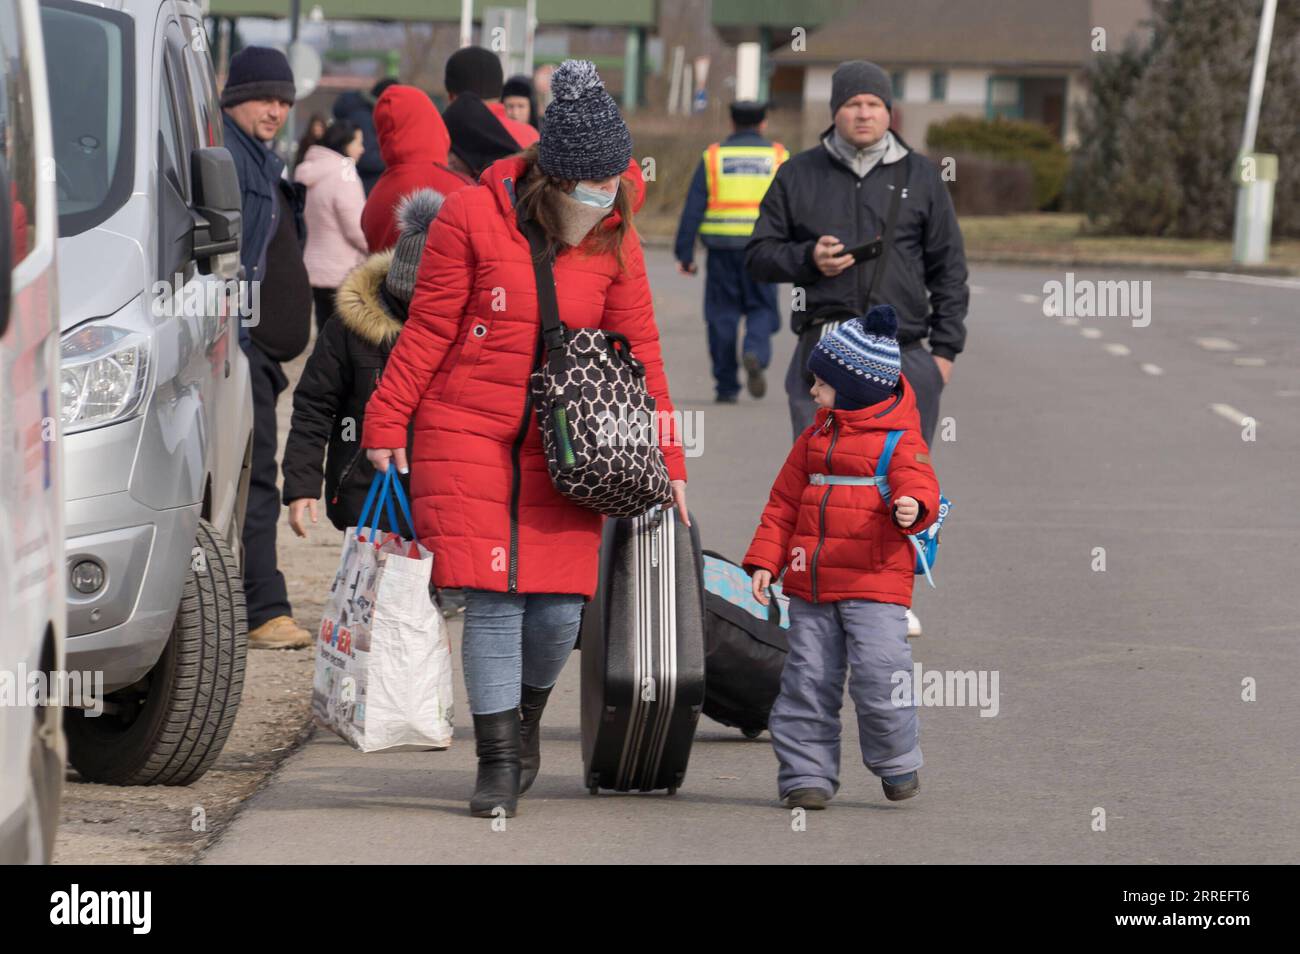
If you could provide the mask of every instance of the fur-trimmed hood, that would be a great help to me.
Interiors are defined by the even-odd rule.
[[[391,249],[371,256],[349,273],[336,292],[336,314],[346,328],[368,343],[378,346],[395,338],[403,327],[404,319],[395,314],[390,297],[385,295],[383,286],[394,254]]]

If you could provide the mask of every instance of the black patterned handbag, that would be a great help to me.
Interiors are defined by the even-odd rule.
[[[646,390],[644,365],[633,355],[627,336],[598,329],[569,329],[560,321],[551,261],[545,252],[545,239],[535,221],[520,224],[529,241],[536,279],[541,323],[540,359],[529,380],[550,476],[557,492],[575,503],[611,517],[634,517],[672,499],[672,488],[661,449],[655,398]]]

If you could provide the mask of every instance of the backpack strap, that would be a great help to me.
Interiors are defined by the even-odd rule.
[[[908,535],[907,538],[911,543],[915,549],[918,562],[928,583],[932,588],[936,588],[931,572],[929,562],[927,558],[924,545],[918,540],[916,535]]]
[[[904,430],[892,430],[888,434],[880,457],[877,464],[875,474],[877,485],[883,497],[888,500],[891,494],[888,482],[888,469],[897,445],[904,434]]]

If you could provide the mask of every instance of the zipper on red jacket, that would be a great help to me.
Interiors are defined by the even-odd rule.
[[[812,592],[812,602],[817,602],[817,565],[820,552],[824,543],[825,530],[824,525],[824,516],[827,502],[833,485],[827,484],[819,506],[819,531],[818,542],[811,560]],[[832,413],[828,415],[828,420],[832,425],[832,436],[826,454],[826,473],[830,474],[834,472],[832,468],[832,454],[838,435],[838,422]]]
[[[523,443],[526,437],[528,424],[532,414],[531,374],[525,381],[525,400],[523,414],[512,447],[511,455],[512,467],[512,480],[510,500],[510,541],[508,587],[509,592],[517,592],[518,550],[519,523],[518,516],[521,487],[521,465],[520,456]],[[535,349],[533,368],[540,363],[542,338],[539,332]]]

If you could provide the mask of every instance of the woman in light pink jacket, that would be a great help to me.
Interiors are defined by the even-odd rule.
[[[294,172],[294,179],[307,187],[305,210],[307,233],[304,261],[312,288],[318,330],[333,313],[335,291],[349,272],[367,258],[367,244],[359,222],[365,202],[364,188],[356,169],[356,162],[364,150],[362,131],[352,123],[340,120],[330,125],[319,143],[310,146]]]

